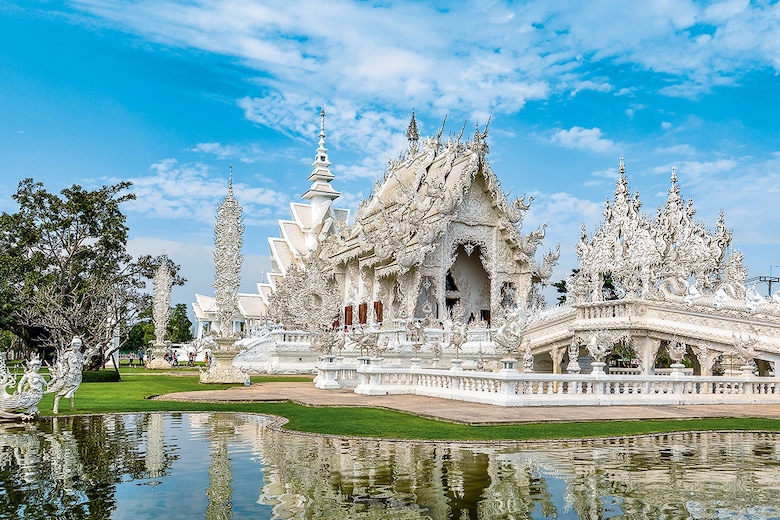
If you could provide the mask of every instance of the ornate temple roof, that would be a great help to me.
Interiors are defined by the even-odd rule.
[[[480,189],[488,199],[491,209],[490,224],[499,227],[503,239],[513,248],[515,261],[532,264],[536,247],[544,235],[543,227],[524,237],[520,232],[523,214],[530,206],[524,196],[509,204],[497,178],[490,168],[486,156],[489,152],[487,141],[488,125],[482,130],[477,127],[471,140],[463,140],[463,128],[457,136],[442,141],[443,125],[437,136],[420,141],[414,113],[407,132],[410,148],[396,160],[390,162],[382,182],[377,182],[373,194],[359,206],[354,226],[340,235],[330,238],[325,248],[325,259],[335,263],[360,256],[364,263],[386,266],[401,273],[414,265],[419,265],[450,224],[461,217],[465,195],[471,189]]]
[[[584,226],[576,248],[581,264],[579,279],[594,279],[607,275],[630,291],[637,292],[650,290],[663,279],[678,279],[686,282],[692,275],[702,288],[709,288],[721,280],[725,268],[724,260],[733,235],[726,227],[723,212],[719,215],[714,234],[694,218],[695,209],[691,200],[686,202],[680,195],[676,171],[672,169],[671,184],[664,207],[659,207],[655,220],[640,212],[641,204],[638,192],[630,193],[624,162],[621,157],[614,199],[605,203],[604,220],[589,240]]]

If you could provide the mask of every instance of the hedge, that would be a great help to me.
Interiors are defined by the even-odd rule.
[[[120,375],[117,371],[113,370],[100,370],[96,371],[82,371],[82,382],[120,382]]]

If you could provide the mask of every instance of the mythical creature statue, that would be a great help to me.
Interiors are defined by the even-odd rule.
[[[598,331],[592,335],[587,345],[587,349],[590,355],[598,362],[603,362],[606,357],[612,352],[614,342],[610,340],[606,331]]]
[[[507,355],[515,355],[521,345],[523,337],[523,330],[526,323],[525,314],[520,309],[520,312],[507,312],[504,323],[501,324],[493,335],[493,339]]]
[[[50,368],[51,376],[46,393],[55,393],[53,413],[57,415],[60,400],[64,397],[70,400],[70,409],[74,411],[74,396],[82,381],[82,369],[97,352],[96,346],[82,353],[82,339],[76,336],[66,348],[58,350],[56,364]]]
[[[758,342],[758,337],[752,337],[748,335],[747,339],[743,339],[741,334],[738,336],[732,332],[733,338],[734,349],[739,357],[744,361],[745,365],[751,364],[755,358],[757,354],[755,346]]]
[[[745,294],[745,305],[749,312],[752,313],[759,307],[767,303],[766,299],[760,295],[756,289],[755,285],[751,285],[746,287]]]
[[[0,358],[0,419],[15,419],[30,420],[39,414],[38,405],[43,396],[44,388],[47,384],[43,377],[38,373],[41,366],[41,359],[35,354],[27,363],[25,372],[17,384],[13,375],[9,371],[1,355]],[[7,389],[12,389],[16,385],[16,392],[9,394]]]
[[[685,302],[688,306],[693,306],[694,302],[700,298],[704,296],[698,289],[696,281],[693,283],[688,285],[684,298]]]
[[[519,198],[515,198],[508,212],[508,217],[510,221],[514,224],[522,221],[524,214],[524,212],[530,209],[532,201],[534,200],[534,196],[529,196],[527,204],[526,201],[526,194],[525,193]]]
[[[733,286],[729,283],[722,283],[716,291],[713,297],[713,304],[716,309],[718,309],[725,303],[731,300],[736,299],[736,292]]]
[[[669,344],[667,348],[670,357],[675,363],[680,364],[685,356],[687,351],[687,345],[683,342],[673,339]]]

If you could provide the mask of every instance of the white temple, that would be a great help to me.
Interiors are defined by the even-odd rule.
[[[777,375],[774,365],[780,358],[780,298],[766,299],[745,284],[746,274],[741,253],[731,249],[731,237],[721,213],[713,232],[694,219],[694,203],[682,199],[674,170],[667,200],[654,219],[642,213],[639,192],[631,194],[622,157],[613,200],[606,203],[603,221],[590,238],[585,228],[576,249],[581,266],[567,282],[567,303],[546,309],[538,291],[548,281],[560,253],[558,248],[535,258],[546,226],[525,234],[522,220],[532,201],[524,196],[509,202],[487,160],[487,126],[465,141],[462,133],[442,140],[443,126],[436,136],[420,140],[413,114],[407,133],[409,148],[390,164],[369,198],[362,202],[351,224],[348,211],[332,206],[338,197],[327,154],[323,110],[319,142],[304,202],[291,204],[291,219],[280,221],[280,237],[269,239],[273,267],[256,295],[239,295],[240,323],[232,325],[245,332],[234,365],[261,372],[313,372],[319,366],[318,387],[356,386],[361,393],[407,392],[452,395],[451,386],[495,393],[495,384],[461,380],[466,374],[499,371],[508,377],[560,375],[544,393],[579,392],[566,377],[637,376],[713,377],[725,373],[755,376]],[[199,294],[195,309],[202,335],[207,326],[218,331],[216,301]],[[412,376],[429,368],[437,378],[452,358],[456,372],[448,383]],[[523,398],[471,396],[475,401],[528,404]],[[740,386],[728,386],[722,379],[713,384],[734,394]],[[517,382],[514,390],[548,387]],[[643,389],[656,388],[656,380],[645,379]],[[358,357],[371,366],[357,367]],[[433,384],[428,390],[410,384]]]
[[[441,133],[420,143],[413,114],[408,133],[410,149],[388,167],[383,182],[377,182],[371,198],[362,202],[352,226],[348,224],[349,211],[332,206],[339,193],[333,189],[325,140],[324,110],[318,144],[310,180],[313,184],[301,197],[308,202],[291,203],[291,220],[279,220],[280,236],[269,238],[272,269],[256,295],[238,294],[243,323],[232,325],[250,334],[270,316],[282,322],[297,317],[301,323],[311,323],[307,302],[319,302],[332,296],[334,287],[340,298],[338,312],[327,318],[326,324],[379,326],[428,318],[444,323],[457,303],[466,320],[489,326],[493,310],[529,304],[535,292],[534,285],[547,282],[559,252],[549,252],[540,263],[533,258],[544,234],[544,226],[526,235],[521,232],[523,213],[531,206],[524,196],[509,204],[487,161],[487,129],[475,131],[473,140],[462,141],[462,134],[442,142]],[[304,284],[300,306],[281,313],[269,304],[273,294],[279,291],[291,268],[299,272],[315,269],[324,275],[323,284]],[[220,330],[215,299],[197,294],[194,309],[199,324],[198,337],[208,330]]]

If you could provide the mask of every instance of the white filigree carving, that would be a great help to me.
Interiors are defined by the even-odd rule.
[[[217,310],[217,316],[220,326],[220,333],[224,336],[229,337],[233,336],[233,323],[240,315],[238,305],[238,290],[240,286],[240,272],[243,257],[241,253],[244,227],[241,206],[233,195],[232,172],[232,166],[227,196],[218,207],[214,231],[215,243],[214,261],[216,274],[214,285]]]

